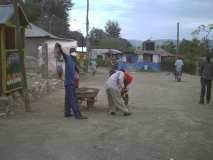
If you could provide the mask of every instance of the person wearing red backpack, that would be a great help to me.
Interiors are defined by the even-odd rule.
[[[124,80],[125,82],[125,72],[122,68],[121,70],[117,70],[111,75],[110,76],[106,82],[106,92],[108,99],[109,108],[109,112],[111,115],[115,115],[117,111],[118,111],[122,112],[124,116],[128,116],[132,114],[131,113],[126,105],[124,105],[122,98],[122,94],[121,94],[125,89]],[[129,84],[129,81],[128,82]]]

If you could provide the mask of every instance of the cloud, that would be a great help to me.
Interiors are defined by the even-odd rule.
[[[202,24],[208,24],[213,23],[213,11],[212,13],[213,0],[148,0],[90,0],[90,25],[95,27],[104,28],[105,22],[110,19],[118,21],[122,29],[122,36],[127,38],[138,39],[146,39],[152,37],[156,39],[166,38],[176,38],[176,23],[179,22],[181,23],[181,38],[191,38],[191,32],[198,26]],[[71,28],[74,29],[79,28],[83,31],[85,30],[86,0],[74,0],[75,6],[71,12],[71,16],[75,17],[80,23],[75,23],[71,20]]]

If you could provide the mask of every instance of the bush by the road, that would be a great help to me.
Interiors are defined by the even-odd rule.
[[[184,61],[184,65],[183,70],[186,74],[187,73],[194,75],[196,74],[196,61],[192,60],[185,59]],[[174,67],[175,61],[173,60],[168,60],[170,61],[163,62],[161,65],[161,70],[164,71],[174,71],[175,69],[175,65]]]

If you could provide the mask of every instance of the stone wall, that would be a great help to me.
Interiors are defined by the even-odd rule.
[[[49,79],[45,79],[41,78],[41,75],[34,73],[28,73],[27,77],[28,79],[28,91],[31,103],[35,102],[45,95],[49,94],[47,93],[51,93],[55,90],[63,87],[63,81],[56,79],[53,78]],[[19,92],[15,92],[7,96],[0,96],[0,117],[7,117],[13,115],[17,112],[21,110],[23,113],[24,109],[24,104],[22,96],[23,95]]]

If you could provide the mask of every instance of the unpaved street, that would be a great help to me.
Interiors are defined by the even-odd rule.
[[[199,81],[199,77],[184,75],[183,82],[179,83],[175,82],[172,76],[165,73],[134,73],[135,79],[134,84],[131,89],[130,106],[134,115],[128,117],[118,116],[112,116],[107,114],[107,103],[104,90],[104,81],[106,77],[106,73],[102,71],[98,73],[95,77],[84,77],[81,86],[101,88],[101,91],[98,96],[98,100],[94,108],[88,111],[83,109],[84,114],[88,115],[89,119],[80,121],[73,118],[63,118],[63,112],[64,90],[61,88],[47,96],[42,98],[39,102],[33,104],[33,112],[29,113],[17,112],[16,116],[5,119],[0,119],[0,160],[168,160],[172,158],[175,160],[213,160],[213,103],[203,106],[198,104],[200,87]]]

